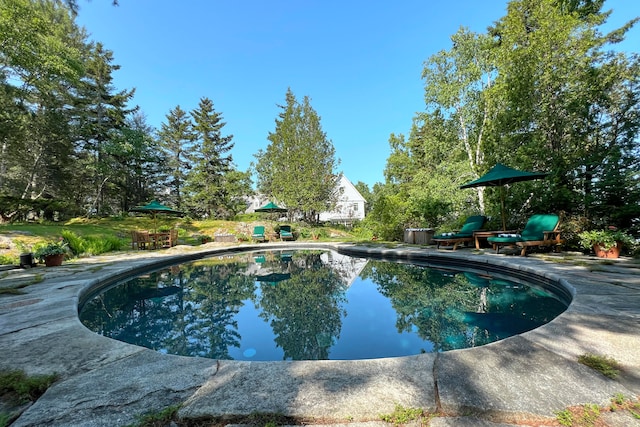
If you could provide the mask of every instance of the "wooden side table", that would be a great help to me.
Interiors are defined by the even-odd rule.
[[[488,237],[496,236],[499,234],[507,233],[510,234],[518,232],[514,230],[505,230],[507,231],[501,230],[489,231],[485,230],[481,230],[473,232],[475,243],[476,249],[480,250],[482,246],[481,243],[481,239],[486,242]]]

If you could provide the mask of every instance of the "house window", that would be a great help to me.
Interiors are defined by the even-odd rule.
[[[358,205],[359,204],[356,203],[352,204],[352,210],[355,212],[359,211],[358,210]]]

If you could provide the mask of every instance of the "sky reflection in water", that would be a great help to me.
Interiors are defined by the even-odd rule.
[[[145,274],[111,288],[92,299],[83,306],[80,316],[83,324],[95,332],[118,340],[172,354],[234,360],[277,360],[364,359],[401,356],[479,346],[529,330],[548,322],[566,309],[566,303],[540,288],[481,274],[345,256],[327,250],[298,250],[250,253],[204,259]]]

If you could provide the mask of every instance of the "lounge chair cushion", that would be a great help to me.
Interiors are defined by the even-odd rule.
[[[532,216],[531,216],[521,233],[510,235],[500,234],[494,237],[489,237],[487,240],[491,243],[511,243],[531,241],[540,241],[544,240],[544,232],[556,230],[559,220],[558,214],[537,214]]]
[[[435,236],[434,235],[434,239],[453,239],[469,237],[473,237],[473,232],[477,231],[483,227],[486,219],[486,217],[481,215],[477,215],[468,217],[461,229],[457,232],[442,233]]]
[[[291,226],[287,225],[284,225],[280,226],[280,236],[281,240],[293,240],[294,238],[293,234],[291,230]]]
[[[457,236],[473,236],[473,232],[478,230],[482,228],[485,222],[486,218],[483,216],[472,216],[467,219],[461,230],[456,233]]]
[[[256,240],[266,240],[265,233],[265,227],[263,226],[255,226],[253,231],[252,238]]]

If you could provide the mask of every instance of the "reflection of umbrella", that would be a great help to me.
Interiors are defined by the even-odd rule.
[[[158,232],[157,231],[157,214],[168,214],[181,216],[185,213],[170,208],[154,200],[146,205],[142,206],[138,206],[130,209],[129,212],[136,212],[149,213],[152,215],[154,222],[154,233]]]
[[[271,273],[265,275],[257,276],[256,279],[261,282],[265,282],[273,286],[275,286],[278,282],[289,279],[292,276],[288,273]]]
[[[132,298],[136,300],[143,300],[161,298],[172,295],[180,291],[182,289],[177,286],[168,286],[168,287],[148,289],[143,289],[133,295]]]
[[[287,212],[287,209],[279,207],[275,203],[271,202],[269,202],[269,203],[262,207],[255,210],[255,212],[270,212],[268,213],[277,212]]]
[[[498,163],[487,173],[478,179],[460,186],[461,189],[476,187],[491,186],[501,186],[501,211],[503,227],[503,230],[506,230],[506,224],[504,206],[504,185],[516,182],[539,179],[546,177],[549,173],[537,172],[532,172],[520,171]]]

